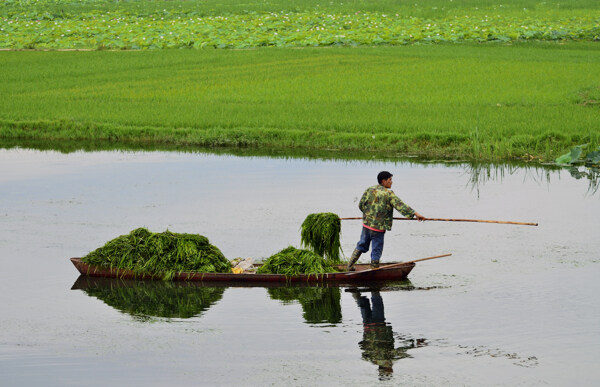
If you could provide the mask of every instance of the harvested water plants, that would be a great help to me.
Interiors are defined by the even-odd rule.
[[[121,270],[133,272],[134,276],[150,276],[170,281],[178,273],[226,273],[237,272],[232,269],[232,264],[216,246],[212,245],[206,237],[197,234],[175,233],[168,231],[157,233],[151,232],[145,228],[137,228],[129,233],[110,240],[103,246],[91,252],[80,260],[86,264],[100,268],[111,269]],[[334,213],[321,213],[319,214],[310,214],[302,224],[302,243],[312,250],[304,250],[290,246],[269,257],[255,272],[261,274],[282,274],[288,277],[296,276],[301,274],[316,275],[335,272],[339,270],[333,265],[341,263],[339,256],[340,246],[340,218]],[[253,272],[254,268],[247,268]]]
[[[148,274],[168,280],[173,278],[175,272],[187,272],[191,271],[206,272],[231,272],[231,265],[218,248],[212,245],[206,237],[194,234],[173,233],[168,231],[160,233],[154,233],[144,228],[138,228],[125,235],[112,239],[103,246],[91,252],[81,260],[88,264],[106,268],[113,268],[125,270],[131,270],[138,275]]]
[[[333,263],[340,263],[340,254],[341,248],[340,244],[341,224],[339,216],[333,213],[316,213],[308,215],[302,224],[301,229],[301,243],[311,249],[317,254],[327,258]]]
[[[312,251],[299,249],[290,246],[268,258],[262,266],[258,268],[257,273],[266,274],[266,273],[279,274],[283,274],[287,276],[294,276],[300,274],[313,274],[315,275],[327,273],[332,273],[338,271],[331,264],[321,256]]]

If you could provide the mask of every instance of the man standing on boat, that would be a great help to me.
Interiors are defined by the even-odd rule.
[[[362,253],[367,253],[372,243],[371,262],[371,268],[378,268],[383,249],[385,230],[391,230],[393,219],[393,209],[395,209],[408,218],[415,218],[422,221],[427,219],[418,213],[405,203],[390,189],[392,185],[392,174],[387,171],[383,171],[378,174],[377,179],[379,184],[368,188],[364,193],[359,203],[359,208],[363,213],[363,225],[361,237],[350,259],[347,269],[349,271],[354,271],[354,265],[357,261]]]

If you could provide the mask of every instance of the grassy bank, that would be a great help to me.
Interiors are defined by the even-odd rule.
[[[179,50],[107,52],[0,52],[3,70],[0,77],[0,139],[13,143],[17,140],[73,141],[86,140],[131,144],[167,144],[179,146],[235,146],[314,149],[367,150],[439,157],[465,157],[475,159],[508,159],[532,155],[548,159],[553,158],[579,143],[598,143],[600,116],[600,46],[592,43],[565,44],[489,45],[441,45],[365,48],[331,48],[232,50]]]

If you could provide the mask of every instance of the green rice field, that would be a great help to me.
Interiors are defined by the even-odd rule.
[[[35,143],[55,144],[92,142],[106,146],[211,147],[233,147],[354,152],[484,160],[520,158],[550,160],[579,144],[600,142],[600,3],[594,1],[544,2],[529,0],[485,1],[463,0],[428,0],[414,4],[379,1],[324,2],[313,0],[293,2],[174,1],[8,0],[0,6],[0,81],[0,142],[11,146]]]

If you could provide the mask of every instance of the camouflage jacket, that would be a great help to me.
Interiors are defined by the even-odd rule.
[[[377,185],[368,188],[364,193],[359,203],[359,208],[363,213],[363,223],[369,227],[381,230],[391,230],[393,219],[393,210],[394,208],[405,216],[411,218],[414,216],[415,211],[409,206],[404,203],[392,190],[388,189],[381,185]]]

